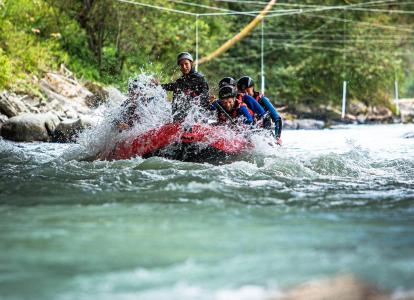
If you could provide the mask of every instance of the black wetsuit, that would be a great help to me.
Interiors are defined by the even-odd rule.
[[[193,67],[187,75],[183,75],[174,82],[166,84],[162,84],[163,89],[169,91],[173,91],[172,109],[173,117],[174,121],[180,121],[184,120],[188,113],[192,105],[196,105],[201,107],[205,109],[209,109],[209,89],[208,84],[204,76],[200,72],[195,71]]]

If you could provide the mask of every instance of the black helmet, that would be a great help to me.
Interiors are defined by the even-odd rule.
[[[234,88],[234,87],[228,85],[220,88],[219,93],[219,99],[229,98],[230,97],[234,97],[236,96],[236,92]]]
[[[237,88],[242,91],[246,89],[247,88],[254,86],[254,82],[252,78],[248,76],[244,76],[240,78],[237,83]]]
[[[220,89],[225,86],[229,85],[230,86],[234,86],[232,87],[236,86],[236,80],[234,78],[230,77],[224,77],[224,78],[220,80],[218,84],[219,88]]]
[[[184,52],[180,53],[177,57],[177,65],[179,65],[180,61],[184,59],[186,59],[192,62],[193,62],[193,58],[191,54],[187,52]]]

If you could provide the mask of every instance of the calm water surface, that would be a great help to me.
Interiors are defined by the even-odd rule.
[[[220,166],[179,162],[158,158],[105,162],[80,162],[74,154],[76,145],[48,144],[44,143],[18,144],[0,140],[0,299],[260,299],[307,280],[350,273],[379,286],[394,291],[412,291],[414,284],[414,139],[403,139],[404,132],[414,132],[414,125],[391,125],[387,126],[363,126],[321,131],[284,131],[284,147],[277,149],[259,143],[253,159]]]

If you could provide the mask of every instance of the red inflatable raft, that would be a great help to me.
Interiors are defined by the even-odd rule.
[[[235,132],[227,127],[215,126],[204,124],[195,124],[191,126],[184,126],[181,124],[174,123],[164,125],[158,128],[150,130],[134,138],[119,142],[111,151],[102,155],[101,159],[111,160],[128,159],[134,157],[141,157],[145,158],[157,156],[184,161],[199,162],[223,162],[237,159],[241,156],[249,152],[253,147],[248,138]]]

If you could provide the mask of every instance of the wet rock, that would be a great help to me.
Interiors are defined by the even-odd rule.
[[[9,119],[6,115],[0,114],[0,124],[4,123]]]
[[[5,123],[8,119],[8,117],[6,115],[0,114],[0,134],[1,132],[1,128],[4,122]]]
[[[294,129],[294,130],[298,128],[296,120],[284,120],[283,123],[283,129]]]
[[[68,106],[64,108],[63,111],[66,117],[66,118],[71,119],[75,119],[79,117],[80,116],[78,112],[72,107],[70,106]]]
[[[359,101],[353,100],[352,99],[348,106],[347,111],[349,114],[357,116],[360,115],[366,115],[368,111],[368,106],[363,103]]]
[[[323,121],[312,119],[298,119],[296,120],[288,120],[284,121],[283,126],[286,129],[302,129],[306,130],[317,129],[323,129],[325,126],[325,122]]]
[[[85,118],[82,119],[80,118],[76,120],[65,120],[59,123],[56,128],[53,134],[52,141],[55,142],[65,143],[70,142],[74,142],[81,131],[91,126],[90,122]]]
[[[64,97],[69,98],[85,98],[93,94],[87,89],[83,86],[77,81],[61,74],[55,73],[47,73],[45,77],[41,80],[41,84],[48,89]]]
[[[404,123],[413,123],[414,121],[414,99],[401,99],[399,102],[399,104],[401,120]]]
[[[385,107],[369,107],[366,116],[366,121],[368,122],[381,123],[385,123],[392,122],[393,120],[393,114],[391,110]]]
[[[20,97],[15,94],[11,93],[11,94],[5,91],[4,91],[0,93],[0,113],[5,115],[10,118],[18,115],[25,112],[28,112],[28,110],[22,99],[26,96]]]
[[[359,114],[356,118],[358,124],[363,124],[365,123],[367,118],[366,117],[365,115],[361,114]]]
[[[68,78],[60,74],[48,73],[40,82],[39,86],[43,93],[47,96],[48,100],[44,107],[40,110],[44,112],[49,111],[55,111],[61,118],[77,118],[81,114],[87,114],[91,112],[90,108],[85,104],[85,99],[93,94],[75,80],[71,78]]]
[[[86,105],[91,108],[95,108],[108,101],[109,95],[109,94],[108,90],[104,87],[98,84],[91,82],[86,82],[85,84],[85,88],[86,88],[93,94],[88,96],[87,96],[85,100]]]
[[[8,140],[29,142],[34,141],[50,141],[53,133],[56,127],[60,121],[58,117],[54,114],[49,112],[49,113],[38,114],[28,113],[13,117],[8,120],[3,124],[1,132],[2,137]]]
[[[404,134],[403,137],[404,138],[408,138],[406,139],[413,138],[414,138],[414,132],[408,132]]]
[[[283,296],[276,298],[271,299],[273,300],[325,300],[329,299],[342,300],[389,300],[392,298],[388,293],[381,291],[377,288],[357,279],[356,277],[350,275],[346,276],[341,276],[333,278],[309,282],[298,286],[290,290]]]

